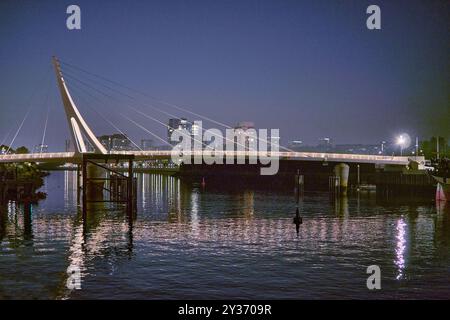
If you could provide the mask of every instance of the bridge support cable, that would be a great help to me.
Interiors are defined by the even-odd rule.
[[[14,142],[23,126],[23,125],[27,118],[31,110],[31,106],[30,106],[27,111],[18,128],[15,133],[15,134],[12,139],[9,145],[7,151],[6,149],[6,154],[10,151],[11,147],[14,143]]]
[[[90,96],[94,99],[99,102],[100,105],[104,105],[109,104],[102,101],[97,97],[93,95],[89,92],[85,90],[78,87],[76,88],[82,92]],[[123,134],[125,134],[120,129],[111,122],[104,117],[103,116],[100,112],[94,109],[93,110],[97,113],[103,118],[117,129]],[[148,130],[145,130],[153,136],[158,138],[158,139],[163,141],[163,142],[167,143],[166,141],[154,133]],[[142,152],[142,149],[135,143],[130,139],[136,147],[137,146]],[[130,120],[126,116],[125,119]],[[120,115],[122,117],[124,117],[121,113]]]
[[[138,127],[150,134],[154,137],[158,139],[164,143],[170,146],[171,146],[166,140],[160,137],[144,127],[130,118],[122,114],[121,114],[124,118],[128,120]]]
[[[86,70],[69,63],[61,61],[61,63],[70,68],[80,71],[89,75],[110,83],[133,92],[137,93],[149,99],[151,99],[159,103],[176,109],[196,116],[200,118],[211,122],[228,129],[232,129],[233,127],[221,122],[200,114],[194,112],[175,104],[170,103],[151,95],[149,95],[141,91],[122,84],[118,82],[99,75]],[[283,146],[279,146],[279,148],[289,152],[295,152],[291,149]],[[148,106],[151,108],[163,113],[168,114],[168,113],[160,109],[153,106]],[[135,98],[128,95],[117,90],[110,88],[109,86],[110,90],[114,90],[119,93],[128,97]],[[263,142],[271,144],[272,143],[268,141],[259,137],[257,139]],[[178,117],[173,115],[169,115],[175,118]]]
[[[165,144],[171,146],[167,141],[159,136],[155,133],[149,130],[143,126],[126,116],[121,113],[119,113],[121,117],[122,117],[129,121],[139,128],[150,134],[152,136],[161,141]],[[94,99],[99,102],[100,105],[105,105],[105,102],[100,100],[100,98],[96,97],[86,90],[81,88],[76,85],[71,84],[72,88],[75,87],[77,92],[80,91],[88,95]],[[124,134],[122,131],[111,122],[104,117],[100,112],[93,108],[91,109],[95,111],[95,112],[108,122],[121,133]],[[105,93],[99,91],[94,88],[91,88],[101,93],[107,97],[114,100],[114,98]],[[166,127],[166,125],[162,122],[157,119],[153,118],[150,119],[153,120]],[[139,146],[130,139],[133,143],[136,146],[142,151],[143,151]],[[127,107],[133,109],[131,110],[136,110],[135,108],[128,106]],[[143,114],[141,115],[148,116],[144,114]]]
[[[143,151],[143,150],[138,144],[137,145],[133,139],[132,139],[127,135],[116,125],[110,120],[104,116],[101,112],[97,111],[94,107],[90,106],[86,99],[82,97],[82,96],[78,94],[77,97],[78,98],[83,101],[87,108],[88,106],[89,110],[91,110],[95,112],[97,114],[112,127],[123,135],[127,136],[131,143],[141,151]],[[75,92],[79,92],[79,89],[75,89]]]
[[[73,141],[76,146],[75,153],[85,153],[88,151],[84,142],[85,137],[94,148],[95,152],[103,154],[106,154],[107,152],[103,145],[98,140],[78,110],[68,90],[63,76],[61,71],[60,64],[57,58],[53,55],[52,60],[58,85],[65,111],[67,122],[69,126]]]
[[[75,80],[77,82],[91,89],[96,91],[109,98],[113,100],[116,99],[116,98],[96,88],[72,75],[65,72],[62,73],[69,79]],[[177,118],[178,116],[165,111],[153,106],[153,105],[142,104],[142,106],[147,107],[148,107],[166,115],[173,118]],[[109,90],[115,93],[119,94],[128,98],[134,101],[138,101],[139,102],[136,98],[129,95],[123,93],[115,89],[110,87],[103,84],[100,84],[105,87]]]
[[[50,108],[50,104],[48,101],[48,99],[50,91],[50,80],[49,82],[46,95],[44,104],[47,104],[47,109],[46,116],[43,133],[40,146],[40,152],[38,153],[42,153],[45,140],[46,133],[47,129],[49,114]]]
[[[136,98],[128,94],[122,92],[109,86],[97,81],[94,81],[91,79],[88,80],[96,83],[94,84],[99,84],[110,91],[115,93],[121,96],[123,96],[131,100],[139,102],[140,101]],[[177,118],[180,116],[168,112],[157,107],[151,104],[147,104],[139,103],[144,107],[148,108],[147,107],[166,115],[172,118]],[[63,71],[63,74],[69,78],[81,83],[87,86],[91,86],[89,84],[84,81],[81,80],[77,77],[72,74],[65,71]],[[190,121],[187,121],[192,124],[194,124]]]
[[[145,104],[139,103],[139,100],[134,97],[117,90],[107,85],[101,83],[99,84],[113,92],[126,97],[134,101],[137,101],[141,106],[150,108],[173,118],[177,118],[178,116],[167,112],[161,109],[149,104]],[[64,71],[63,74],[68,78],[76,81],[93,90],[94,90],[111,99],[114,100],[115,98],[108,94],[102,91],[79,79],[71,74],[69,74]],[[157,119],[150,116],[135,108],[130,105],[126,105],[127,107],[144,116],[163,125],[164,127],[168,126],[162,122]],[[203,141],[194,138],[194,140],[203,145]],[[202,133],[208,130],[202,127]],[[245,146],[237,142],[237,144],[245,148]],[[224,140],[228,140],[234,143],[234,142],[226,138]],[[192,122],[187,120],[191,124],[195,124]],[[88,80],[92,81],[91,79]]]
[[[44,127],[43,134],[40,147],[40,153],[42,153],[44,145],[47,128],[48,120],[49,115],[50,105],[48,105],[47,110],[46,118]]]
[[[80,71],[118,86],[128,90],[139,94],[145,97],[153,100],[157,102],[184,112],[194,115],[203,119],[224,127],[229,128],[233,128],[228,125],[215,120],[203,115],[198,114],[180,106],[170,103],[151,95],[149,95],[141,91],[122,84],[113,80],[107,78],[96,74],[74,65],[63,61],[60,62],[67,66]]]
[[[3,139],[0,145],[0,146],[3,145],[4,145],[4,144],[12,132],[14,128],[12,126],[8,131],[6,135]]]
[[[6,150],[6,154],[9,153],[10,150],[22,128],[24,124],[35,104],[33,102],[34,97],[35,97],[38,90],[37,91],[37,87],[35,87],[33,93],[30,98],[28,108],[13,137],[11,141],[8,146],[8,149]],[[45,78],[46,76],[48,80],[49,79],[50,71],[49,73],[47,69],[47,74],[43,77]]]
[[[133,120],[126,116],[121,113],[119,113],[121,117],[125,118],[126,119],[134,124],[139,128],[143,130],[164,143],[170,146],[171,146],[167,141],[151,131],[141,125]],[[93,95],[89,92],[88,91],[77,86],[75,86],[77,90],[82,92],[90,96],[101,104],[106,105],[106,103],[99,98]],[[95,88],[90,88],[111,99],[115,102],[116,102],[114,98],[107,94],[98,90]],[[157,119],[156,119],[149,116],[151,120],[153,120],[166,127],[166,125],[162,122]],[[92,110],[96,111],[101,117],[103,117],[100,112],[94,109]],[[127,106],[127,107],[133,110],[137,110],[136,109],[129,106]],[[120,133],[124,134],[121,130]],[[142,150],[139,146],[138,149]],[[143,114],[141,115],[148,116],[144,114]],[[134,143],[136,146],[138,145]]]
[[[68,79],[72,79],[76,81],[86,87],[99,93],[117,103],[116,98],[115,98],[99,89],[95,88],[83,81],[75,78],[76,77],[68,76],[66,75]],[[126,107],[138,113],[151,120],[156,122],[164,127],[168,126],[163,122],[151,116],[132,106],[127,102],[126,104],[124,104]],[[225,137],[224,138],[225,140],[232,143],[242,147],[245,149],[247,147],[243,144],[229,139]],[[203,142],[204,141],[197,139],[193,138],[195,139],[193,140],[199,142],[202,146]],[[208,130],[207,129],[203,128],[202,128],[201,128],[203,132]],[[76,87],[86,92],[88,91],[86,91],[77,86]],[[88,94],[90,95],[95,98],[97,98],[89,93]],[[261,139],[259,140],[263,141],[265,140]],[[173,115],[172,115],[170,116],[177,117]]]
[[[151,120],[156,122],[166,128],[167,126],[165,123],[145,113],[136,108],[135,108],[128,104],[125,104],[126,107],[134,111]],[[172,145],[167,142],[167,141],[149,130],[145,128],[136,122],[131,120],[130,118],[123,115],[123,114],[119,114],[123,117],[142,129],[144,128],[146,132],[150,133],[151,135],[155,137],[159,140],[170,146]],[[84,85],[95,91],[112,100],[116,103],[116,99],[110,95],[104,92],[85,83],[84,84]],[[81,87],[76,86],[78,89],[84,92],[89,95],[93,98],[99,102],[99,98],[94,96],[85,90],[80,88]],[[193,139],[196,141],[202,143],[202,141],[197,139]],[[100,101],[103,104],[107,104],[102,101]]]

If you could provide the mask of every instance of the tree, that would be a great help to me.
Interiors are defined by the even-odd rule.
[[[432,137],[431,139],[426,141],[422,141],[420,144],[420,148],[427,159],[436,158],[437,154],[437,139],[436,137]],[[450,155],[450,148],[448,147],[448,143],[446,139],[443,137],[439,137],[439,149],[440,157],[449,157]]]
[[[9,148],[9,151],[7,152],[14,153],[14,150],[8,146],[6,145],[0,145],[0,154],[2,154],[6,153],[6,152]]]
[[[15,152],[17,154],[25,154],[29,153],[29,150],[24,146],[20,146],[22,147],[18,147]]]

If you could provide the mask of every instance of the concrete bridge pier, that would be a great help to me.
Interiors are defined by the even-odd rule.
[[[103,200],[103,194],[105,182],[106,174],[105,170],[100,167],[95,165],[91,163],[87,163],[87,179],[90,182],[86,184],[87,188],[86,193],[88,200]]]
[[[339,178],[339,189],[341,194],[346,195],[347,193],[348,186],[349,168],[350,168],[348,164],[342,163],[338,163],[334,168],[334,175]]]

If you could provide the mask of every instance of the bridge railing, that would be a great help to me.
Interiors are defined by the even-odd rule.
[[[328,153],[308,152],[261,151],[212,151],[213,156],[236,157],[270,157],[272,158],[277,157],[281,159],[331,161],[345,161],[389,164],[407,164],[412,160],[422,163],[426,160],[423,156],[412,157],[404,156],[369,155],[353,154]],[[55,152],[53,153],[44,153],[14,154],[0,155],[0,162],[15,162],[36,161],[67,160],[75,159],[76,155],[74,152]],[[164,157],[171,158],[173,150],[153,150],[151,151],[112,151],[111,154],[128,154],[132,153],[136,158],[155,157]],[[184,151],[176,153],[179,155],[190,156],[197,157],[201,157],[205,155],[205,151]]]
[[[267,152],[259,151],[216,151],[210,152],[213,156],[246,157],[252,156],[257,157],[265,156],[270,157],[277,157],[287,159],[296,159],[294,158],[302,159],[339,161],[354,160],[358,160],[366,162],[397,163],[407,164],[410,160],[414,160],[418,162],[424,162],[425,158],[421,156],[416,157],[400,156],[372,155],[353,154],[331,153],[303,152],[265,151]],[[137,156],[164,156],[171,157],[173,150],[157,150],[155,151],[133,151],[133,154]],[[200,157],[206,155],[205,151],[183,151],[178,153],[175,155],[194,156]],[[114,151],[113,154],[126,154],[128,151]]]
[[[74,152],[56,152],[54,153],[40,153],[18,154],[12,154],[0,155],[0,161],[7,162],[14,162],[14,160],[21,161],[32,161],[32,162],[45,159],[68,159],[76,157]]]

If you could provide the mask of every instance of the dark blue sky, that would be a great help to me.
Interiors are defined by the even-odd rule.
[[[280,128],[283,144],[295,138],[314,144],[319,137],[330,136],[338,143],[377,143],[381,140],[391,140],[398,133],[405,132],[425,138],[437,134],[449,137],[450,103],[450,58],[450,6],[448,1],[250,1],[167,1],[17,1],[1,0],[0,5],[0,141],[18,126],[32,100],[34,111],[14,144],[31,146],[40,143],[47,105],[52,104],[47,140],[51,150],[63,150],[65,140],[69,135],[51,67],[51,56],[56,55],[63,60],[145,92],[169,102],[187,107],[193,111],[232,125],[239,121],[251,120],[260,128]],[[135,139],[145,138],[149,135],[117,115],[116,107],[105,105],[95,107],[106,114]],[[77,3],[82,10],[82,31],[69,31],[66,27],[66,6]],[[369,31],[366,27],[366,9],[369,4],[379,4],[382,12],[382,31]],[[80,108],[97,135],[111,133],[113,129],[97,115],[84,107],[79,99]],[[165,128],[124,108],[126,114],[165,138]],[[165,123],[168,116],[141,108]],[[195,118],[190,115],[166,108],[168,112]]]

